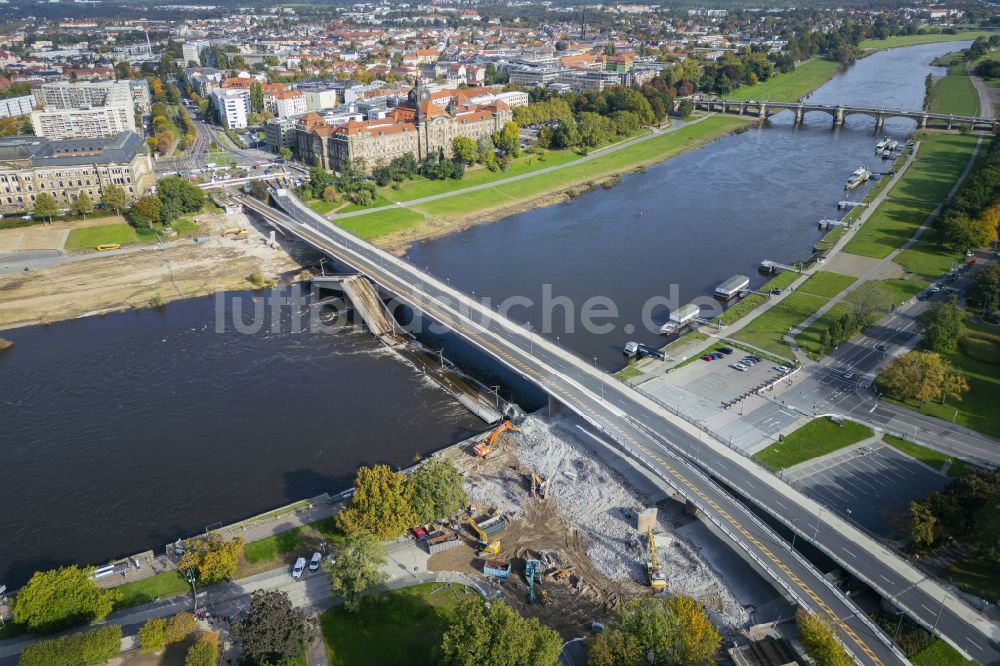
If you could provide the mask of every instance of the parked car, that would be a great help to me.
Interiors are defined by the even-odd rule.
[[[322,554],[319,552],[314,552],[310,560],[309,565],[309,571],[316,571],[319,569],[322,558]]]
[[[885,344],[876,344],[876,350],[883,352],[887,351],[887,348]]]
[[[748,368],[741,363],[735,363],[728,366],[730,367],[737,370],[741,372],[745,372]]]
[[[293,565],[292,574],[292,578],[297,580],[301,578],[305,569],[306,565],[306,560],[302,557],[298,557]]]
[[[785,366],[777,366],[776,365],[775,370],[783,374],[788,374],[791,370],[789,367]]]
[[[713,352],[711,355],[714,360],[720,359],[725,355],[718,351],[717,352]]]
[[[733,349],[729,347],[722,347],[717,350],[723,354],[728,355],[735,353]]]
[[[703,361],[710,361],[714,360],[713,356],[709,355],[703,355],[705,356],[701,357]]]

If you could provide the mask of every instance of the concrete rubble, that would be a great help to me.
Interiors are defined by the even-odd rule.
[[[505,445],[523,469],[532,470],[549,480],[547,498],[553,500],[587,540],[587,553],[595,569],[613,581],[631,580],[645,584],[646,540],[635,528],[636,514],[647,506],[623,478],[594,457],[575,436],[576,422],[558,417],[543,419],[533,415],[525,420],[515,438],[517,443]],[[693,545],[675,532],[675,527],[690,520],[678,508],[676,515],[660,510],[655,536],[660,563],[667,575],[669,593],[696,598],[706,606],[719,626],[732,631],[747,625],[749,615]],[[521,516],[530,497],[525,491],[521,473],[506,466],[499,473],[471,476],[467,484],[471,503],[496,507],[501,511]]]

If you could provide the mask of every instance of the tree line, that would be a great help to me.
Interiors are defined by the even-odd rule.
[[[983,157],[959,188],[954,197],[946,203],[935,224],[939,242],[952,249],[961,251],[985,246],[996,237],[1000,228],[1000,142],[994,137],[990,141]]]

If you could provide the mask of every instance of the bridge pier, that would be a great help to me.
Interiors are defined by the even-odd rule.
[[[920,129],[926,129],[928,121],[928,114],[922,114],[919,120],[918,125]]]
[[[842,106],[838,106],[835,111],[834,116],[833,127],[839,127],[843,125],[845,116],[845,108]]]
[[[794,126],[801,126],[803,121],[804,113],[802,104],[799,104],[795,111],[795,117]]]
[[[763,103],[758,103],[758,117],[761,119],[766,119],[767,115],[767,105]]]
[[[551,396],[549,396],[548,401],[548,414],[550,417],[555,416],[559,414],[563,405],[558,400]]]
[[[875,133],[878,134],[884,126],[884,122],[885,118],[883,113],[879,113],[876,117]]]
[[[740,105],[740,109],[739,113],[741,116],[746,114],[747,110],[747,106],[746,102],[742,102]]]
[[[952,116],[949,116],[947,125],[947,129],[950,130],[953,128],[954,118],[953,114]]]

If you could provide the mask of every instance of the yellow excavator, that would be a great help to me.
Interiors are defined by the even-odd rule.
[[[222,236],[225,237],[231,235],[235,238],[239,238],[246,235],[248,231],[244,228],[234,227],[232,228],[227,228],[222,232]]]
[[[530,476],[530,496],[544,499],[546,495],[547,480],[539,476],[536,472],[532,470]]]
[[[475,521],[475,520],[471,518],[465,521],[477,535],[483,547],[483,552],[492,555],[499,553],[501,542],[498,540],[490,540],[489,536],[483,531]]]
[[[649,555],[647,562],[647,572],[650,587],[654,590],[661,590],[666,588],[666,577],[659,567],[652,530],[647,531]]]
[[[516,431],[520,431],[508,418],[490,434],[487,439],[478,443],[473,447],[473,451],[481,458],[487,457],[494,449],[494,445],[498,437],[507,430]]]

